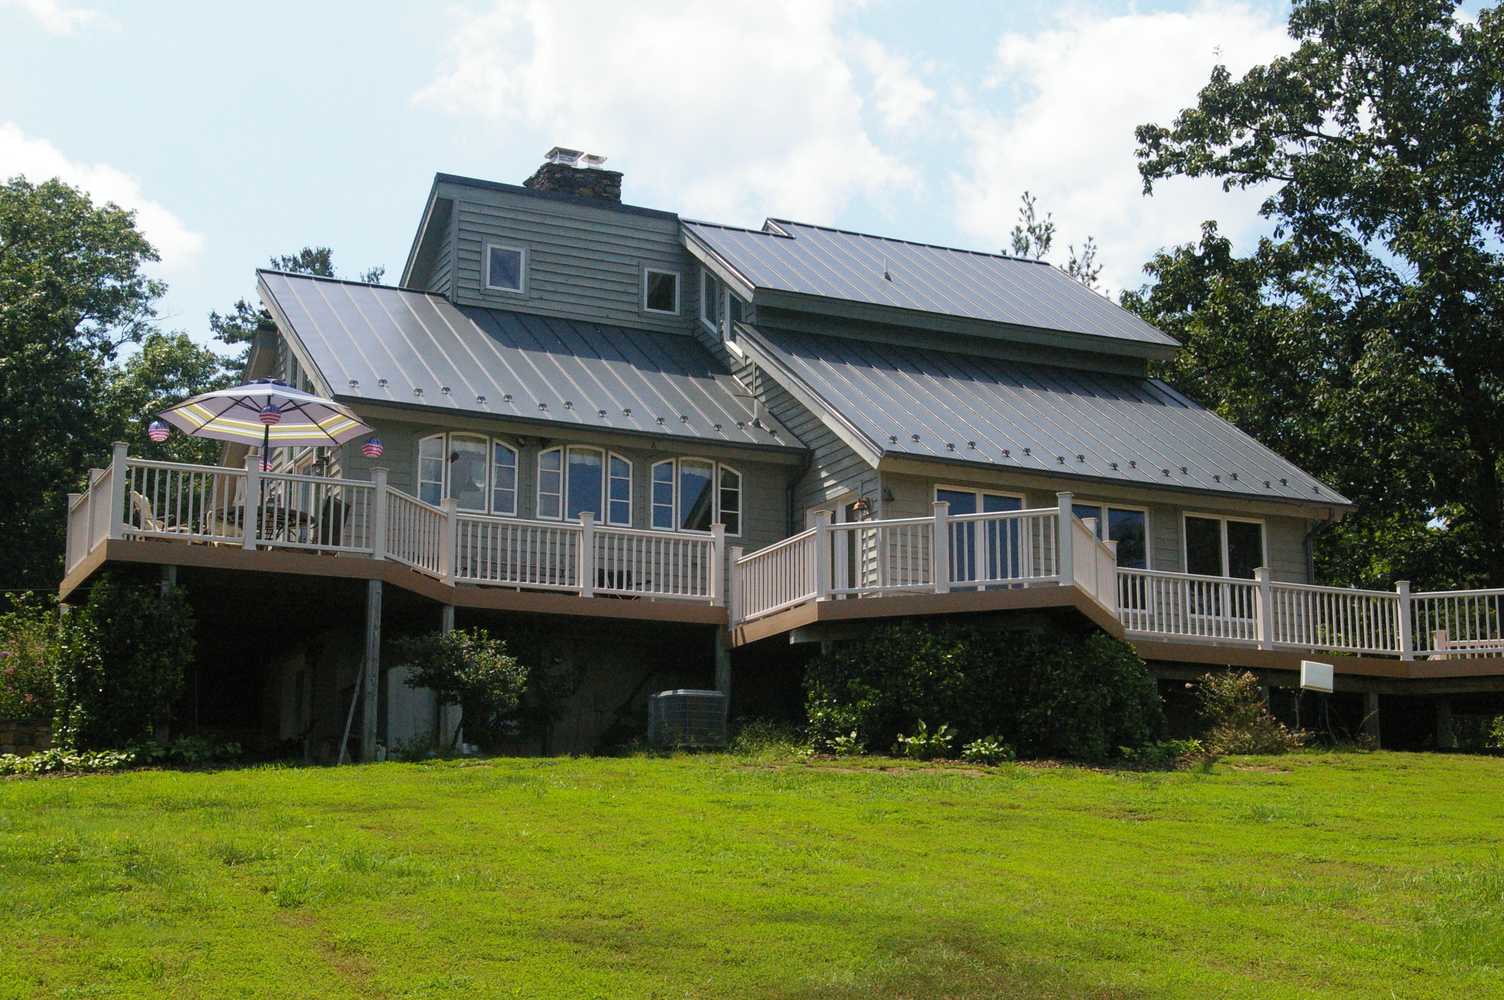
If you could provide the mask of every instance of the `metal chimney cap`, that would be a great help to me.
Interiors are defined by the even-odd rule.
[[[544,156],[545,162],[575,166],[584,155],[583,151],[560,146],[554,146]]]

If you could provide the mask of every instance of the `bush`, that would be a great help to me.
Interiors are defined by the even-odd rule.
[[[399,639],[396,643],[399,664],[408,666],[412,672],[405,681],[409,687],[431,689],[440,705],[458,705],[467,742],[494,746],[514,720],[528,677],[528,670],[508,653],[504,642],[493,637],[483,628],[431,633]]]
[[[1487,729],[1484,739],[1484,747],[1490,749],[1504,749],[1504,714],[1493,718]]]
[[[81,751],[57,747],[24,756],[6,754],[0,756],[0,776],[21,775],[37,775],[51,773],[78,773],[122,770],[136,764],[135,754],[128,750]]]
[[[1014,749],[1004,741],[994,736],[977,738],[965,745],[961,754],[962,759],[975,764],[994,765],[1013,760],[1017,757]]]
[[[1204,757],[1207,751],[1201,740],[1191,738],[1166,740],[1146,744],[1140,747],[1120,747],[1120,755],[1125,763],[1155,769],[1166,769]]]
[[[58,609],[55,601],[20,595],[6,595],[13,603],[11,610],[0,615],[0,719],[40,722],[52,720],[54,701],[53,661],[58,623]]]
[[[1205,736],[1205,747],[1211,754],[1280,754],[1300,746],[1304,739],[1283,725],[1269,712],[1257,678],[1252,672],[1227,672],[1206,673],[1200,680],[1197,694],[1201,713],[1208,726]]]
[[[59,621],[56,646],[54,739],[62,746],[80,749],[117,748],[145,740],[169,719],[173,704],[181,694],[187,668],[194,654],[194,619],[182,589],[174,587],[163,592],[157,586],[133,584],[105,575],[94,583],[87,604],[71,611]]]
[[[934,731],[929,730],[925,721],[921,719],[917,725],[916,732],[910,736],[899,733],[894,748],[895,752],[912,759],[927,760],[949,756],[952,743],[955,735],[948,724],[942,724]]]
[[[740,723],[728,747],[728,752],[740,756],[763,759],[793,757],[803,749],[798,733],[787,724],[765,719],[749,719]]]
[[[998,633],[952,623],[921,624],[909,622],[875,628],[862,639],[838,643],[807,666],[805,688],[810,737],[816,749],[829,750],[834,737],[857,732],[864,749],[875,750],[894,746],[900,733],[912,732],[920,719],[946,719],[959,742],[995,736],[1024,755],[1102,759],[1119,746],[1138,746],[1162,735],[1164,721],[1155,682],[1131,648],[1098,631],[1084,636],[1058,631],[1010,632],[1002,642]]]

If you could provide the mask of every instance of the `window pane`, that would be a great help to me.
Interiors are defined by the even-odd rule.
[[[1143,569],[1148,568],[1147,553],[1147,517],[1144,511],[1109,508],[1108,538],[1117,542],[1117,561],[1119,566]]]
[[[631,525],[631,464],[618,456],[612,455],[609,461],[609,521],[614,524]]]
[[[662,462],[654,465],[652,472],[652,524],[655,528],[670,529],[674,527],[673,507],[674,491],[674,471],[672,462]]]
[[[538,463],[538,516],[544,518],[556,518],[560,516],[562,485],[562,453],[560,449],[550,449],[539,454]]]
[[[492,512],[500,514],[516,514],[516,470],[517,453],[507,445],[493,444],[492,493]]]
[[[1254,569],[1264,564],[1263,549],[1263,524],[1239,521],[1227,521],[1227,529],[1229,566],[1227,575],[1234,578],[1253,579]]]
[[[679,474],[679,493],[680,527],[689,530],[708,531],[713,520],[713,468],[711,463],[681,459]]]
[[[568,452],[568,469],[566,518],[575,519],[583,512],[589,511],[599,520],[603,515],[602,496],[602,457],[599,452],[587,449],[570,448]]]
[[[1221,546],[1221,520],[1187,516],[1185,521],[1187,564],[1187,573],[1218,576],[1224,575]]]
[[[719,325],[720,287],[719,281],[707,272],[702,272],[702,290],[701,313],[703,319],[712,325]]]
[[[740,474],[732,470],[723,467],[720,471],[720,488],[719,495],[720,519],[727,533],[733,535],[740,534],[740,515],[741,501]]]
[[[670,312],[678,312],[678,282],[679,278],[678,274],[653,271],[648,271],[646,285],[646,308],[653,311]]]
[[[1097,520],[1097,534],[1100,539],[1106,526],[1102,523],[1101,508],[1095,505],[1073,504],[1072,508],[1074,516],[1081,520],[1092,519]]]
[[[461,510],[484,512],[487,508],[488,479],[487,458],[487,441],[482,438],[474,438],[452,435],[450,443],[449,496],[454,498]]]
[[[445,443],[443,435],[423,439],[419,444],[418,465],[418,495],[421,500],[432,505],[439,505],[443,498],[444,451]]]
[[[491,247],[488,254],[489,262],[488,285],[493,288],[518,291],[522,289],[523,256],[521,250],[498,247]]]

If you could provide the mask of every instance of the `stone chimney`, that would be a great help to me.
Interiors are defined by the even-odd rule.
[[[525,187],[533,191],[561,193],[583,198],[592,198],[620,204],[622,173],[603,169],[606,157],[561,147],[554,147],[545,154],[545,162],[524,183]]]

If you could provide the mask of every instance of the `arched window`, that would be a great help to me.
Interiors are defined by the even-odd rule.
[[[483,436],[463,434],[451,434],[449,444],[448,496],[456,499],[458,510],[483,513],[488,510],[489,496],[489,439]]]
[[[563,488],[563,449],[556,447],[540,452],[538,458],[537,517],[547,519],[559,519],[561,515]]]
[[[707,531],[718,521],[725,526],[728,534],[739,535],[742,505],[741,475],[737,470],[700,458],[678,458],[655,463],[652,469],[651,498],[651,526],[659,530]]]
[[[610,455],[609,482],[606,454],[602,449],[584,446],[553,447],[540,453],[538,460],[538,518],[576,520],[584,512],[591,512],[598,522],[606,519],[608,490],[612,500],[610,523],[630,524],[630,463],[616,454]]]
[[[736,536],[740,535],[742,502],[741,473],[727,466],[721,465],[718,470],[719,481],[718,500],[719,519],[728,535]]]
[[[675,462],[671,459],[655,463],[652,468],[651,493],[651,524],[653,528],[661,530],[673,530],[677,523],[675,515]]]

